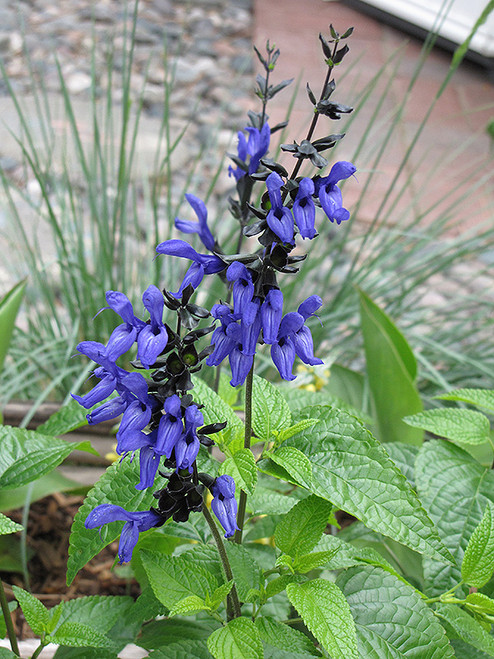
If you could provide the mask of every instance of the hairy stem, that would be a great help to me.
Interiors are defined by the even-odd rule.
[[[223,567],[227,581],[233,580],[233,575],[226,551],[222,538],[208,508],[204,503],[202,511],[209,526],[216,544]],[[229,620],[235,617],[240,617],[241,613],[240,603],[235,583],[234,584],[227,598],[227,616]]]
[[[17,656],[21,656],[20,655],[19,649],[9,608],[3,584],[3,583],[0,579],[0,603],[6,626],[7,632],[8,637],[11,645],[12,650]]]
[[[252,394],[253,384],[254,364],[253,364],[247,376],[245,392],[245,423],[244,448],[250,449],[252,430]],[[247,496],[243,489],[240,493],[239,507],[237,517],[237,524],[238,528],[235,533],[234,540],[237,543],[241,545],[246,507]]]

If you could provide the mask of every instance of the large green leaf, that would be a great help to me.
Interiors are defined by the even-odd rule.
[[[262,644],[258,630],[252,621],[244,617],[239,617],[232,620],[223,627],[217,630],[208,638],[207,647],[215,659],[263,659],[264,654]]]
[[[363,292],[359,290],[361,321],[367,368],[367,375],[374,405],[380,440],[384,442],[400,442],[419,445],[422,441],[424,432],[406,425],[402,420],[404,416],[422,411],[422,403],[415,384],[417,369],[416,360],[405,339],[385,313]]]
[[[284,516],[276,528],[275,537],[276,546],[283,552],[293,557],[301,556],[310,552],[320,540],[327,525],[329,516],[332,511],[332,504],[328,501],[312,495],[298,503]]]
[[[319,642],[330,654],[333,659],[358,659],[357,644],[354,622],[347,602],[341,591],[334,583],[319,578],[305,583],[291,583],[286,588],[289,599],[304,621],[307,627]]]
[[[484,629],[476,620],[460,607],[452,604],[444,604],[442,603],[437,606],[436,615],[445,620],[459,638],[468,644],[494,658],[494,637]]]
[[[481,465],[465,451],[455,445],[438,440],[427,442],[420,450],[416,464],[416,481],[419,495],[439,531],[441,538],[455,559],[455,565],[445,565],[429,559],[424,560],[424,573],[429,593],[434,596],[444,593],[460,581],[460,567],[468,541],[476,527],[480,522],[488,502],[494,502],[494,472],[489,468]]]
[[[118,620],[128,612],[134,604],[134,600],[128,596],[87,596],[73,599],[59,604],[60,612],[59,617],[55,631],[63,624],[76,622],[90,627],[100,632],[105,633],[109,631]]]
[[[179,602],[187,597],[194,596],[205,599],[207,594],[213,592],[218,586],[217,580],[209,571],[192,561],[188,560],[187,553],[177,556],[169,556],[143,549],[140,554],[149,582],[157,599],[170,610]]]
[[[74,450],[81,450],[98,455],[88,441],[76,442],[69,442],[29,430],[7,426],[0,426],[0,443],[2,447],[0,454],[0,490],[19,487],[37,479],[55,468]]]
[[[17,284],[4,296],[0,302],[0,372],[2,368],[12,335],[15,324],[16,317],[23,297],[26,285],[26,281],[22,281]]]
[[[288,440],[286,444],[298,448],[311,460],[313,474],[311,491],[361,520],[365,525],[384,535],[388,536],[418,552],[449,563],[453,559],[442,543],[433,524],[411,486],[389,457],[383,447],[362,424],[359,420],[343,411],[328,407],[318,406],[303,410],[308,417],[319,419],[319,423],[313,427]],[[268,462],[258,463],[261,469],[278,475]]]
[[[340,574],[336,582],[343,592],[350,607],[356,628],[360,656],[366,659],[398,659],[404,657],[420,659],[444,659],[455,656],[444,631],[425,602],[413,588],[401,582],[391,574],[384,572],[379,567],[363,566],[348,569]]]
[[[69,555],[67,569],[67,583],[70,585],[78,571],[106,546],[119,537],[123,525],[122,521],[104,525],[100,530],[85,528],[84,522],[90,511],[100,504],[109,503],[119,505],[129,511],[147,510],[156,503],[152,493],[152,487],[142,491],[136,489],[136,485],[139,481],[139,459],[136,455],[131,463],[128,459],[121,462],[116,462],[109,466],[106,471],[90,491],[75,516],[69,541]]]
[[[260,617],[256,619],[255,623],[260,635],[262,641],[267,644],[286,651],[291,652],[298,656],[305,654],[315,656],[321,656],[310,639],[304,634],[299,631],[277,621],[270,617]]]
[[[48,628],[50,621],[50,615],[48,609],[32,594],[14,585],[13,588],[14,595],[21,606],[25,619],[35,634],[40,635],[48,630]]]
[[[47,419],[44,423],[37,427],[36,431],[46,435],[60,435],[68,433],[74,430],[87,425],[88,423],[86,416],[88,411],[73,399],[71,399]]]
[[[22,531],[23,527],[9,518],[4,515],[0,513],[0,535],[5,535],[17,532]]]
[[[468,542],[461,566],[461,573],[463,581],[470,586],[481,588],[490,580],[494,571],[494,504],[489,501],[488,502],[484,515],[481,521],[474,531]]]
[[[148,656],[153,659],[212,659],[212,655],[207,648],[207,644],[205,640],[189,640],[187,637],[183,640],[178,637],[174,642],[161,649],[155,650]],[[188,634],[186,630],[184,634]]]
[[[231,542],[226,542],[225,547],[232,571],[238,594],[241,600],[245,600],[250,589],[259,589],[261,581],[261,569],[253,557],[250,551],[244,546]]]
[[[258,473],[254,456],[251,450],[247,448],[242,448],[234,453],[232,457],[226,459],[221,465],[219,472],[222,474],[227,474],[233,477],[237,488],[241,489],[250,494],[253,494],[256,486]]]
[[[290,409],[280,389],[266,380],[254,375],[253,384],[252,411],[252,424],[255,435],[259,440],[268,441],[273,438],[280,432],[291,425],[291,414]]]
[[[463,388],[454,390],[446,394],[436,396],[438,399],[454,401],[460,401],[468,403],[474,406],[494,412],[494,390],[490,389]]]
[[[213,438],[224,453],[227,445],[231,442],[238,438],[243,438],[244,428],[243,423],[228,404],[200,378],[194,378],[193,382],[194,386],[192,392],[195,401],[204,405],[201,411],[204,417],[204,423],[207,425],[214,423],[222,423],[226,421],[227,425],[224,430],[214,434]]]
[[[482,444],[490,441],[490,422],[484,414],[472,410],[451,408],[438,408],[405,417],[404,421],[409,425],[423,429],[441,437],[447,438],[461,446]]]

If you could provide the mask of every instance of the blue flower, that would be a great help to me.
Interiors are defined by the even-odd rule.
[[[160,290],[156,286],[152,285],[147,288],[142,297],[143,303],[150,315],[150,323],[144,325],[139,332],[137,339],[137,344],[138,348],[137,357],[141,362],[145,368],[150,368],[155,362],[158,357],[164,350],[168,342],[168,334],[164,325],[163,320],[164,298]]]
[[[273,172],[266,178],[266,183],[271,204],[271,208],[267,216],[266,220],[269,227],[278,237],[282,242],[293,243],[294,227],[294,221],[290,210],[282,204],[281,194],[280,190],[284,183],[282,179],[278,173]]]
[[[186,194],[185,197],[193,209],[199,221],[197,222],[192,222],[175,218],[175,226],[181,231],[188,234],[197,233],[205,247],[210,251],[214,251],[215,245],[215,240],[208,226],[207,219],[207,209],[203,201],[197,197],[191,194]]]
[[[251,303],[254,293],[254,286],[251,274],[244,264],[240,262],[234,262],[227,268],[226,275],[228,281],[233,282],[233,304],[235,313],[239,315],[244,321],[248,323],[253,321],[253,316],[256,312],[252,308]]]
[[[328,176],[320,179],[318,182],[317,194],[322,207],[331,223],[336,221],[338,225],[349,219],[350,215],[349,211],[343,207],[341,190],[336,184],[340,181],[348,178],[355,173],[356,168],[352,163],[345,161],[339,161],[333,165]]]
[[[271,131],[269,125],[265,122],[261,130],[251,126],[244,128],[248,135],[248,141],[242,132],[238,132],[238,141],[237,154],[240,161],[246,163],[247,156],[251,156],[248,164],[247,171],[240,167],[233,168],[229,165],[229,175],[233,176],[237,181],[247,174],[251,175],[256,173],[259,167],[261,158],[266,154],[269,148]]]
[[[308,238],[312,240],[316,235],[315,226],[315,205],[312,196],[315,190],[314,183],[311,178],[304,178],[300,181],[297,194],[293,206],[293,216],[303,239]]]
[[[212,488],[213,499],[211,505],[213,511],[223,527],[225,531],[225,538],[233,535],[236,529],[238,529],[236,518],[237,514],[237,503],[235,499],[235,483],[233,477],[226,475],[221,475],[216,480]]]
[[[131,347],[136,340],[139,331],[144,327],[145,323],[134,315],[132,304],[128,299],[125,294],[117,291],[106,291],[106,298],[108,305],[105,309],[109,308],[116,312],[121,317],[124,322],[113,330],[106,347],[105,355],[110,361],[114,362]]]
[[[273,344],[276,340],[282,316],[283,300],[283,295],[280,289],[271,289],[268,292],[261,306],[260,311],[263,334],[263,339],[266,344]]]
[[[164,409],[165,413],[161,418],[158,426],[156,444],[154,448],[157,455],[164,455],[169,459],[171,454],[184,430],[183,424],[180,398],[175,394],[166,399],[164,403]]]
[[[185,431],[179,438],[175,446],[175,456],[177,469],[189,469],[189,472],[192,473],[192,465],[196,459],[200,447],[200,443],[197,434],[197,429],[204,424],[204,419],[202,414],[196,405],[189,405],[185,411]]]
[[[133,550],[138,541],[139,533],[161,525],[163,522],[159,514],[152,510],[140,512],[128,512],[120,506],[113,504],[101,504],[90,512],[85,521],[85,528],[90,529],[94,529],[106,524],[116,521],[125,521],[120,538],[118,553],[120,565],[131,560]]]
[[[171,255],[190,260],[194,262],[187,272],[179,290],[175,293],[170,294],[177,298],[181,297],[183,291],[190,283],[194,289],[198,287],[202,281],[204,275],[217,273],[225,269],[226,265],[220,258],[215,255],[206,255],[197,253],[187,242],[176,239],[161,242],[155,249],[160,254]]]

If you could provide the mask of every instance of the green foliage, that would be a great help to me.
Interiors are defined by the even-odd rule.
[[[468,542],[461,566],[461,576],[463,581],[470,586],[480,588],[488,582],[494,572],[494,503],[488,500],[484,515],[478,526],[474,530]]]
[[[433,596],[446,592],[461,580],[460,567],[470,536],[475,528],[480,522],[487,505],[494,502],[494,474],[491,469],[481,465],[467,453],[455,445],[438,440],[427,443],[421,448],[417,458],[415,475],[419,495],[439,531],[442,540],[455,559],[455,565],[445,565],[429,559],[424,559],[424,573],[428,592]]]
[[[280,389],[264,379],[254,375],[253,385],[252,424],[254,433],[258,440],[263,441],[270,441],[284,430],[289,428],[291,424],[291,414],[290,409]]]
[[[233,477],[238,488],[242,489],[248,493],[253,495],[257,481],[257,469],[254,457],[251,450],[246,448],[242,448],[234,453],[232,457],[226,459],[221,465],[219,472],[222,474],[227,474]]]
[[[256,619],[255,623],[261,639],[265,645],[272,646],[286,652],[291,652],[299,656],[309,655],[312,656],[321,656],[307,636],[299,631],[281,623],[268,616]]]
[[[364,566],[351,568],[341,573],[336,582],[343,592],[350,608],[355,623],[360,656],[370,659],[393,659],[397,657],[415,656],[421,659],[441,659],[455,656],[443,629],[435,619],[432,611],[414,589],[398,580],[394,575],[383,572],[379,567]]]
[[[475,411],[464,409],[442,408],[425,411],[411,416],[404,417],[404,421],[411,426],[421,428],[439,436],[447,438],[461,447],[482,444],[490,441],[490,426],[489,421],[485,415]]]
[[[10,343],[20,305],[24,296],[26,285],[26,281],[21,281],[12,288],[0,301],[0,371],[2,370],[4,362]]]
[[[4,515],[0,513],[0,535],[5,535],[9,534],[14,533],[23,529],[22,525],[15,522]]]
[[[309,630],[334,659],[343,659],[347,658],[358,659],[357,642],[354,622],[348,604],[339,588],[333,583],[321,579],[317,579],[300,584],[294,583],[287,585],[287,593],[290,600],[304,621]]]
[[[436,398],[443,400],[466,402],[479,408],[494,412],[494,390],[488,389],[480,389],[464,388],[454,390],[448,393],[436,396]]]
[[[436,615],[447,623],[447,629],[451,628],[453,632],[452,636],[460,639],[468,644],[492,657],[494,656],[494,638],[465,611],[458,607],[451,604],[438,604],[436,611]]]
[[[314,548],[320,539],[327,525],[328,519],[333,509],[329,502],[316,496],[311,495],[294,506],[283,518],[276,528],[274,539],[277,547],[283,552],[294,558],[307,554]]]
[[[13,592],[22,609],[25,619],[35,634],[40,635],[46,632],[50,631],[50,614],[47,608],[35,597],[30,593],[16,586],[13,586]]]
[[[204,417],[204,423],[207,424],[227,422],[225,429],[215,434],[214,437],[215,441],[221,450],[229,454],[228,445],[238,439],[243,439],[243,425],[241,421],[229,405],[204,382],[198,378],[194,378],[194,400],[199,403],[203,404],[202,412]]]
[[[310,489],[312,478],[312,469],[311,462],[305,454],[295,447],[286,445],[280,447],[275,451],[265,452],[264,456],[269,458],[273,462],[283,468],[289,476],[288,480]],[[304,427],[303,420],[297,424],[300,428],[299,432],[311,427],[318,422],[311,419],[307,420],[311,422]],[[288,439],[294,435],[288,435]]]
[[[2,445],[2,450],[0,458],[0,488],[7,489],[18,487],[37,479],[51,471],[57,466],[75,449],[97,454],[88,441],[70,442],[47,436],[38,432],[7,426],[0,426],[0,441]]]
[[[312,465],[312,477],[311,491],[361,520],[369,527],[421,553],[446,562],[452,562],[451,555],[441,541],[433,524],[412,488],[387,455],[383,447],[359,421],[345,412],[327,407],[319,406],[303,410],[307,417],[319,419],[319,424],[286,441],[287,445],[296,447],[308,457]],[[261,463],[260,468],[277,476],[276,470],[268,463]]]
[[[263,659],[264,654],[259,633],[257,628],[251,620],[242,617],[233,619],[223,627],[217,630],[208,638],[207,647],[215,659]]]
[[[400,442],[417,445],[422,442],[422,433],[407,427],[402,420],[405,415],[422,411],[422,403],[416,387],[417,365],[413,353],[405,339],[389,318],[363,291],[359,291],[361,320],[367,367],[367,374],[377,422],[379,439],[384,442]]]
[[[87,411],[72,398],[46,420],[44,423],[37,427],[36,431],[42,434],[56,436],[66,434],[89,424],[86,417]]]

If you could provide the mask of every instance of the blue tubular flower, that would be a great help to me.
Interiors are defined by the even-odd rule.
[[[107,344],[105,355],[110,361],[114,362],[131,347],[136,340],[138,332],[145,326],[144,322],[136,317],[133,312],[132,304],[124,294],[117,291],[107,291],[106,296],[108,307],[120,315],[124,323],[116,327],[113,331]]]
[[[236,325],[235,319],[230,308],[226,305],[219,304],[215,304],[211,311],[211,315],[216,319],[221,321],[221,325],[214,330],[211,340],[211,345],[214,345],[214,350],[205,361],[208,366],[217,366],[225,359],[236,346],[236,340],[227,332],[227,328],[232,324]]]
[[[261,307],[260,311],[264,342],[267,344],[273,344],[276,340],[282,316],[283,298],[281,290],[277,289],[271,289],[267,294]]]
[[[227,268],[226,275],[228,281],[233,282],[233,304],[235,312],[240,315],[245,322],[249,322],[251,314],[249,308],[249,304],[252,300],[254,293],[254,286],[251,274],[244,264],[238,262],[234,262]]]
[[[93,389],[83,396],[72,394],[71,395],[80,405],[86,409],[90,408],[94,405],[104,400],[115,390],[116,384],[116,379],[114,375],[106,370],[104,367],[99,367],[94,370],[93,375],[100,378],[100,382],[93,387]]]
[[[140,482],[135,487],[139,490],[143,490],[153,486],[157,471],[159,466],[160,456],[157,455],[152,445],[147,445],[142,447],[139,454],[140,468]],[[152,436],[150,435],[148,440],[152,441]]]
[[[349,210],[343,208],[341,191],[336,184],[340,181],[348,178],[355,173],[356,168],[352,163],[345,161],[340,161],[334,164],[328,176],[319,180],[317,193],[322,207],[331,222],[337,221],[338,226],[343,221],[348,220],[350,216]]]
[[[197,434],[197,429],[204,424],[204,419],[202,414],[196,405],[191,405],[185,409],[185,432],[179,438],[175,446],[175,454],[176,464],[178,469],[188,469],[192,474],[192,465],[196,458],[200,447],[200,443]]]
[[[137,356],[145,368],[150,368],[166,347],[168,340],[168,335],[163,321],[164,298],[160,290],[156,286],[152,285],[145,290],[142,298],[144,306],[150,312],[150,323],[145,325],[140,331],[137,340],[138,349]]]
[[[232,374],[232,377],[230,381],[230,386],[235,387],[243,384],[253,364],[254,356],[252,355],[245,355],[237,345],[229,354],[229,362]]]
[[[271,209],[268,214],[266,219],[269,227],[280,239],[283,242],[293,243],[294,225],[293,218],[290,210],[283,206],[280,191],[283,185],[283,181],[278,173],[273,172],[266,178],[266,183],[271,204]]]
[[[241,338],[242,348],[241,350],[244,355],[255,356],[257,342],[262,328],[261,317],[259,311],[261,305],[259,298],[255,298],[249,305],[252,310],[253,308],[252,321],[249,317],[249,322],[247,323],[242,319],[240,326],[241,328]]]
[[[315,226],[315,205],[312,196],[315,190],[314,183],[311,178],[303,178],[300,182],[297,194],[293,206],[293,216],[303,239],[308,238],[312,240],[316,235]]]
[[[320,296],[316,295],[312,295],[299,305],[297,312],[302,315],[305,320],[314,315],[317,310],[322,306],[322,300]]]
[[[140,512],[128,512],[120,506],[112,504],[103,504],[98,506],[90,512],[85,521],[85,528],[90,529],[94,529],[111,522],[118,521],[126,521],[121,533],[118,553],[120,564],[131,560],[133,550],[138,540],[139,533],[160,525],[164,522],[159,515],[152,510]]]
[[[134,399],[126,408],[123,414],[117,434],[117,447],[116,452],[120,455],[124,455],[128,452],[138,450],[149,443],[148,436],[143,431],[150,421],[152,411],[150,406],[144,405],[138,400]]]
[[[245,129],[249,135],[247,146],[247,151],[251,157],[249,164],[248,173],[251,175],[257,172],[261,158],[266,154],[269,148],[271,131],[269,126],[266,122],[260,130],[253,127],[248,127]]]
[[[281,321],[276,343],[272,343],[271,352],[271,357],[282,378],[289,381],[296,379],[292,372],[294,360],[296,355],[295,346],[292,338],[294,334],[300,330],[304,323],[304,318],[298,312],[292,312],[285,315]]]
[[[205,274],[212,274],[220,272],[226,268],[225,263],[218,257],[214,255],[206,255],[197,253],[189,244],[181,240],[173,239],[161,243],[156,247],[156,251],[160,254],[170,255],[188,259],[194,262],[187,272],[178,292],[176,293],[170,293],[175,297],[179,298],[187,285],[190,284],[195,288],[199,286]]]
[[[215,240],[207,224],[207,210],[203,201],[197,197],[191,194],[186,194],[185,197],[193,209],[199,221],[197,222],[192,222],[175,218],[175,226],[181,231],[188,234],[197,233],[205,247],[212,252],[215,246]]]
[[[164,403],[165,414],[161,417],[158,428],[156,442],[154,449],[157,455],[164,455],[169,458],[184,430],[182,419],[181,403],[178,396],[175,394],[166,399]]]
[[[237,512],[237,503],[235,499],[235,483],[232,477],[227,475],[221,475],[216,480],[212,488],[213,499],[211,505],[213,511],[223,527],[225,531],[225,538],[233,535],[236,529],[238,529],[236,518]]]

